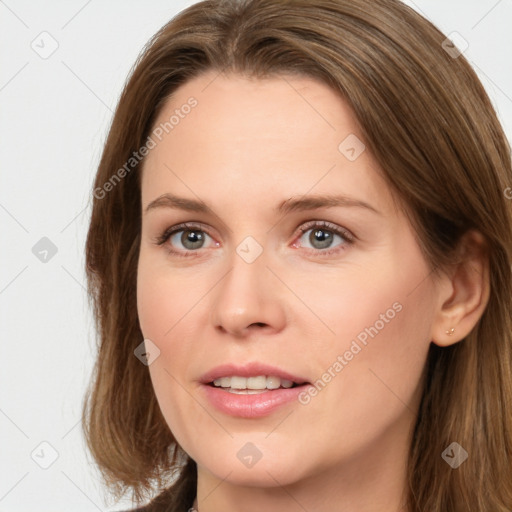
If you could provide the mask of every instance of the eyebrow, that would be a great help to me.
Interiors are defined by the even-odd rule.
[[[307,211],[321,208],[344,207],[358,207],[367,209],[377,214],[382,215],[378,210],[368,203],[364,201],[346,196],[340,195],[310,195],[297,198],[290,198],[277,205],[274,211],[278,214],[284,214],[296,211]],[[161,208],[181,209],[186,211],[207,213],[212,209],[203,201],[194,199],[179,197],[169,193],[165,193],[149,203],[145,210],[145,213],[154,209]]]

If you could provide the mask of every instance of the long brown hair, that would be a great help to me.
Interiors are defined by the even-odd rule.
[[[446,50],[445,35],[415,11],[396,0],[206,0],[184,10],[163,27],[146,46],[127,81],[115,113],[96,176],[91,220],[86,245],[86,261],[89,292],[99,334],[97,363],[83,409],[85,438],[107,484],[117,498],[130,490],[138,502],[160,492],[151,510],[180,511],[191,505],[196,490],[197,466],[178,446],[159,409],[146,366],[133,355],[143,338],[137,318],[136,277],[141,226],[140,170],[143,159],[125,165],[146,142],[161,108],[176,88],[204,71],[231,72],[259,78],[292,73],[319,79],[343,95],[358,118],[365,143],[379,163],[390,187],[406,204],[424,256],[433,271],[449,264],[462,235],[472,228],[481,232],[489,245],[490,300],[479,322],[464,340],[444,348],[431,344],[425,370],[424,389],[408,461],[408,506],[413,512],[503,512],[512,510],[512,312],[512,212],[504,190],[512,184],[511,151],[490,99],[464,56]],[[469,453],[469,459],[453,470],[440,455],[455,440]]]

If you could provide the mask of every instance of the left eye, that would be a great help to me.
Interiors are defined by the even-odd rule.
[[[329,253],[326,249],[332,249],[333,243],[336,238],[343,242],[334,247],[336,247],[349,244],[353,242],[353,238],[349,232],[343,229],[329,223],[321,222],[317,222],[312,224],[301,227],[300,230],[302,234],[300,238],[301,239],[305,238],[312,247],[312,249],[316,249],[317,251]],[[305,235],[309,232],[309,236]]]

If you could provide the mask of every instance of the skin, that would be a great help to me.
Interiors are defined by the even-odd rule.
[[[161,354],[149,367],[154,390],[167,424],[181,446],[198,464],[197,508],[200,512],[347,511],[400,511],[406,478],[407,453],[421,395],[421,378],[430,342],[445,346],[462,340],[479,320],[489,297],[487,262],[482,238],[476,232],[468,237],[468,259],[436,279],[431,273],[403,211],[397,208],[368,148],[352,162],[337,147],[351,133],[363,140],[355,117],[343,99],[325,85],[311,78],[284,76],[260,80],[208,72],[182,85],[166,104],[154,126],[165,121],[193,95],[199,103],[150,152],[144,163],[142,182],[142,232],[138,271],[138,315],[143,336],[157,345]],[[313,382],[322,376],[365,328],[372,326],[395,302],[403,306],[306,406],[295,402],[259,419],[243,419],[222,414],[205,399],[198,381],[205,372],[222,363],[268,362]],[[278,215],[272,210],[285,200],[307,194],[343,194],[370,203],[379,213],[360,207],[327,207]],[[200,213],[162,207],[144,210],[156,198],[167,192],[208,203],[210,210]],[[160,246],[154,241],[165,229],[183,222],[202,222],[204,243],[197,249],[179,233]],[[325,250],[310,229],[303,235],[297,229],[309,221],[329,221],[357,237],[352,244],[327,229],[333,239]],[[254,262],[248,264],[235,250],[248,235],[254,238],[264,250]],[[248,441],[257,446],[263,457],[250,469],[240,462],[236,454]],[[169,248],[194,254],[188,258],[169,254]]]

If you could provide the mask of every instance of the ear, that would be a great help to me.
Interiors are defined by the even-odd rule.
[[[481,318],[489,299],[490,292],[489,273],[488,247],[485,239],[481,233],[473,229],[464,234],[460,241],[459,250],[460,257],[458,263],[450,267],[438,280],[438,301],[432,326],[431,338],[433,343],[442,347],[451,345],[465,338]],[[447,333],[454,329],[452,335]]]

